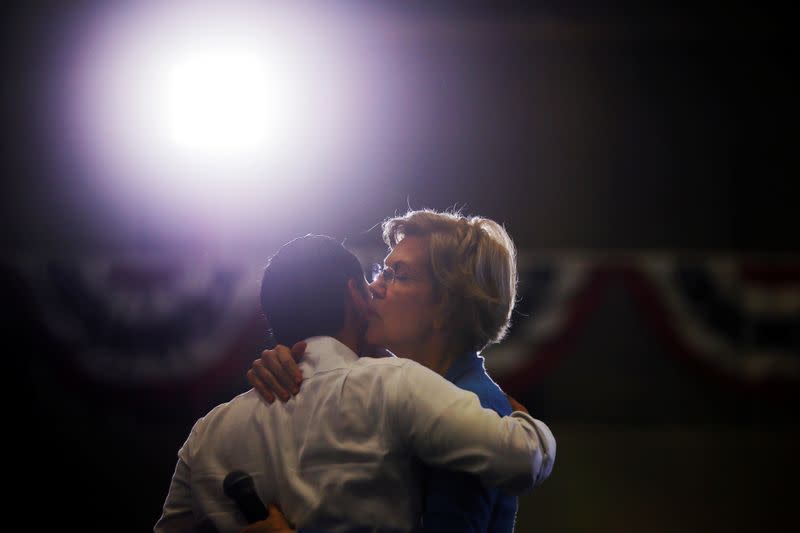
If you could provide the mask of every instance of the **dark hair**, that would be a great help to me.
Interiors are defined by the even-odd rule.
[[[309,234],[286,243],[270,258],[263,274],[260,294],[262,310],[275,336],[277,342],[289,346],[308,337],[322,335],[333,336],[339,333],[344,324],[344,311],[348,280],[353,279],[362,284],[364,278],[361,266],[357,258],[340,243],[328,236]]]

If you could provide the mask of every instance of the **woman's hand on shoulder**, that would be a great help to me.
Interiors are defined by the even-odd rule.
[[[271,404],[279,397],[283,403],[288,401],[291,396],[298,393],[303,377],[297,363],[302,357],[306,348],[306,343],[302,341],[292,346],[291,351],[287,346],[278,345],[273,349],[264,350],[259,358],[254,360],[252,366],[247,372],[247,378],[250,383],[264,400]]]

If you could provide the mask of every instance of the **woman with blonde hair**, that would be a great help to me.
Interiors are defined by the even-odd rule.
[[[396,356],[411,359],[437,372],[457,386],[475,393],[483,406],[503,416],[525,408],[506,396],[486,372],[480,351],[504,337],[509,327],[517,289],[516,251],[512,240],[501,225],[487,218],[425,209],[412,211],[383,221],[383,238],[390,251],[383,262],[373,267],[370,289],[373,298],[365,334],[366,344],[386,347]],[[513,532],[517,505],[516,499],[497,490],[484,488],[476,477],[429,468],[423,475],[423,510],[421,529],[425,531]],[[248,372],[248,379],[267,401],[273,401],[276,395],[286,402],[291,393],[297,393],[301,379],[293,358],[302,355],[303,344],[290,350],[285,347],[265,351]]]

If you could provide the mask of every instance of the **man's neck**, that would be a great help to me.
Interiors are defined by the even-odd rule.
[[[352,328],[344,327],[338,334],[333,337],[346,346],[359,356],[361,355],[360,351],[363,344],[362,340],[363,336],[358,332],[354,331]]]

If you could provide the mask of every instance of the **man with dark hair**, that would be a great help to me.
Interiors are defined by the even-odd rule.
[[[358,358],[371,308],[371,297],[356,257],[328,237],[308,235],[285,244],[271,259],[262,279],[262,306],[279,342],[289,344],[305,338],[307,346],[301,368],[305,377],[302,391],[286,403],[265,404],[253,389],[218,407],[197,422],[178,454],[179,460],[156,531],[185,531],[210,522],[217,531],[238,531],[247,524],[234,502],[223,493],[223,480],[230,471],[241,470],[251,475],[261,501],[279,503],[288,518],[299,526],[314,527],[332,533],[348,531],[415,531],[421,512],[420,471],[415,461],[477,475],[484,484],[518,493],[541,483],[551,472],[556,443],[546,425],[519,411],[501,419],[495,412],[481,408],[477,397],[450,384],[437,374],[406,358]]]
[[[307,235],[289,242],[270,258],[261,282],[261,305],[263,313],[269,320],[277,341],[288,346],[311,336],[336,336],[342,329],[345,316],[345,303],[347,299],[348,280],[363,281],[363,271],[358,259],[331,237]],[[363,289],[366,299],[368,290],[364,284]]]

